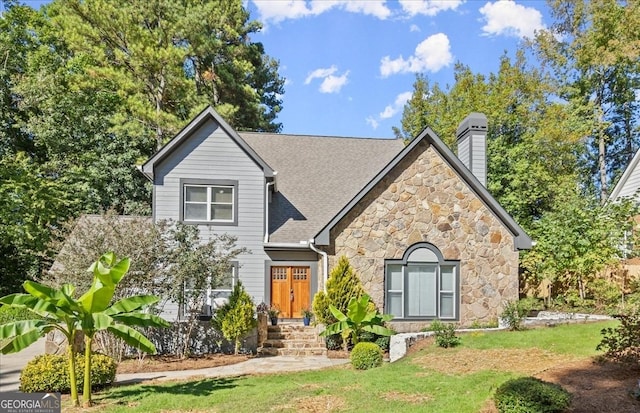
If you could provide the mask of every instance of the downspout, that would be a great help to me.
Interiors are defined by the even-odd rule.
[[[310,238],[309,243],[309,247],[315,252],[321,255],[323,260],[323,289],[326,294],[327,291],[327,286],[326,288],[328,273],[328,254],[325,252],[316,248],[314,244],[314,240]]]
[[[269,237],[269,187],[274,185],[276,181],[271,181],[273,182],[267,182],[265,186],[265,217],[264,222],[265,220],[264,243],[268,243]]]

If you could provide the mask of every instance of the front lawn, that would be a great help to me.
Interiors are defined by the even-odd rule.
[[[112,388],[95,396],[96,410],[112,412],[165,412],[180,411],[203,412],[419,412],[492,412],[491,396],[500,384],[512,377],[544,375],[548,381],[549,372],[565,369],[559,377],[571,377],[572,369],[600,368],[589,359],[596,354],[595,347],[600,339],[600,330],[611,323],[576,324],[517,332],[473,332],[462,336],[462,345],[452,349],[441,349],[432,344],[423,344],[403,360],[367,371],[356,371],[349,366],[302,373],[197,380],[188,382],[152,383]],[[605,397],[612,390],[591,395],[594,400]],[[627,396],[633,410],[640,407],[636,402]],[[589,387],[598,391],[598,382],[592,382]],[[618,401],[617,411],[628,412]],[[628,392],[624,387],[627,382],[620,382],[621,390]],[[594,371],[594,377],[603,372]]]

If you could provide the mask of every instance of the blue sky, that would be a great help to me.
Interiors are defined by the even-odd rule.
[[[438,82],[442,87],[453,82],[453,68],[456,61],[468,65],[474,72],[486,74],[497,71],[500,57],[504,52],[513,57],[517,47],[523,39],[550,24],[546,1],[414,0],[243,0],[253,19],[261,21],[264,26],[262,32],[252,35],[252,41],[263,42],[267,54],[280,61],[280,75],[286,79],[283,108],[277,120],[283,124],[283,132],[295,134],[364,137],[393,137],[392,126],[400,126],[403,105],[410,96],[416,73],[425,73],[431,82]],[[48,1],[36,0],[21,0],[35,8]]]
[[[355,0],[347,1],[312,0],[249,0],[246,4],[251,16],[264,24],[264,29],[251,39],[263,43],[268,54],[280,61],[280,75],[286,78],[283,109],[279,116],[285,133],[365,137],[393,137],[392,126],[400,126],[403,105],[409,97],[417,73],[425,73],[431,82],[437,82],[442,86],[453,83],[453,69],[456,62],[469,65],[473,71],[486,74],[497,71],[500,57],[505,51],[512,57],[523,38],[550,24],[547,5],[544,1],[496,1],[418,0],[396,1]]]

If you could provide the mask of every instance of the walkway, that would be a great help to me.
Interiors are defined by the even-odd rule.
[[[348,363],[349,359],[330,359],[324,356],[297,357],[285,356],[276,356],[272,357],[257,357],[232,365],[194,370],[123,374],[116,375],[116,383],[122,384],[135,383],[151,380],[165,381],[170,380],[182,380],[194,377],[222,377],[290,372],[320,369]],[[0,355],[0,392],[11,391],[17,391],[19,387],[19,377],[21,371],[27,363],[37,355],[44,353],[44,338],[26,349],[16,354]]]

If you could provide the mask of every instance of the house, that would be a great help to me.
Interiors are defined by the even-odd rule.
[[[237,236],[239,245],[251,251],[238,257],[226,290],[209,292],[211,300],[228,293],[235,279],[240,279],[255,301],[279,306],[283,318],[300,318],[302,309],[310,306],[315,293],[323,288],[329,272],[340,256],[346,256],[362,280],[364,287],[381,310],[394,315],[394,328],[399,332],[419,329],[434,319],[457,321],[463,325],[497,319],[505,302],[518,298],[518,251],[531,247],[531,239],[485,189],[486,117],[480,114],[469,115],[458,129],[460,159],[428,128],[407,145],[396,139],[372,139],[237,132],[211,108],[207,108],[142,166],[142,172],[153,182],[153,220],[174,220],[199,226],[202,238],[221,231]]]

